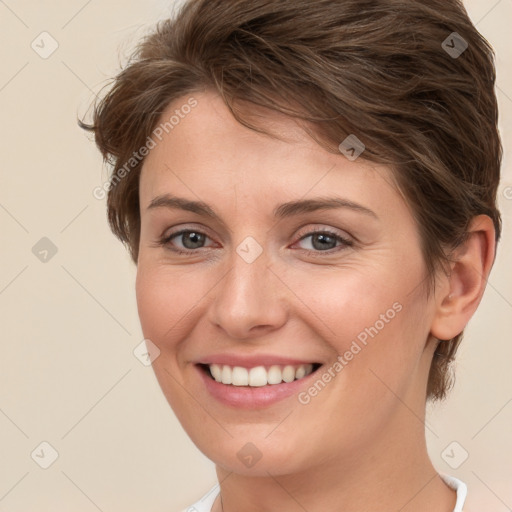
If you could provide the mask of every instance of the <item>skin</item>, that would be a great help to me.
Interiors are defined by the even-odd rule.
[[[252,512],[345,510],[350,511],[452,512],[457,497],[438,476],[427,454],[424,419],[427,377],[437,337],[447,340],[461,332],[479,304],[494,258],[494,228],[487,216],[476,216],[471,226],[472,235],[448,273],[438,275],[435,292],[429,298],[422,284],[426,275],[417,227],[405,200],[392,184],[390,169],[366,162],[362,157],[351,163],[344,155],[329,153],[312,140],[293,120],[265,111],[265,125],[287,140],[276,140],[238,124],[215,92],[193,94],[199,104],[146,156],[140,180],[141,235],[136,285],[137,303],[143,333],[162,351],[152,364],[162,390],[186,432],[201,451],[215,463],[223,497],[214,503],[213,512]],[[260,410],[240,410],[221,404],[208,394],[194,364],[199,358],[218,353],[290,355],[331,366],[365,328],[373,325],[397,301],[403,309],[305,406],[294,396]],[[271,212],[284,201],[340,196],[370,208],[378,218],[348,209],[322,210],[276,221]],[[153,197],[168,193],[194,201],[206,201],[219,216],[222,223],[189,211],[165,208],[147,209]],[[249,265],[235,250],[250,235],[264,251]],[[354,242],[350,247],[332,238],[323,252],[311,231],[327,229]],[[236,455],[250,441],[263,455],[250,469]],[[205,233],[203,245],[181,234],[163,247],[157,243],[165,235],[184,229]],[[162,119],[187,102],[188,96],[170,104]],[[174,253],[171,247],[190,251],[190,257]]]

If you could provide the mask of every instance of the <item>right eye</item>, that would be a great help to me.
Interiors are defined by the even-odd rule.
[[[196,249],[201,249],[206,239],[210,238],[204,233],[198,230],[187,229],[171,233],[165,236],[159,241],[159,245],[179,254],[188,255],[192,255]],[[176,247],[172,241],[175,239],[181,240],[182,247],[184,248]]]

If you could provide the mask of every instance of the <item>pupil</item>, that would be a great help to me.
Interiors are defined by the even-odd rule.
[[[333,240],[335,244],[335,242],[334,237],[324,234],[318,234],[320,235],[315,235],[313,238],[313,246],[317,249],[326,249],[326,247],[325,243],[320,243],[318,247],[317,245],[316,247],[315,240],[326,242],[329,244],[329,238],[332,244]]]
[[[183,239],[185,247],[189,249],[193,249],[199,247],[200,247],[202,240],[202,236],[200,233],[192,232],[188,232],[190,233],[184,235],[184,239]],[[192,240],[192,247],[188,246],[190,244],[188,244],[184,242],[191,239],[195,239],[196,240]]]

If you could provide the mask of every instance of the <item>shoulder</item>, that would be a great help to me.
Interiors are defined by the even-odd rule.
[[[458,479],[452,476],[440,473],[439,475],[446,484],[455,491],[457,496],[455,508],[454,508],[453,512],[469,512],[468,510],[463,508],[465,504],[467,495],[467,487],[465,483]]]
[[[217,484],[205,494],[196,502],[187,508],[179,512],[210,512],[214,502],[220,491],[220,486]]]

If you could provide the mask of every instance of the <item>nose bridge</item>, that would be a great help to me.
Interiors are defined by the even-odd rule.
[[[213,322],[225,330],[227,334],[235,338],[245,338],[250,337],[257,327],[276,328],[285,321],[285,313],[282,300],[282,295],[279,291],[278,280],[269,267],[271,258],[269,253],[252,237],[246,237],[242,242],[233,248],[229,263],[230,268],[224,276],[218,286],[213,305]]]

